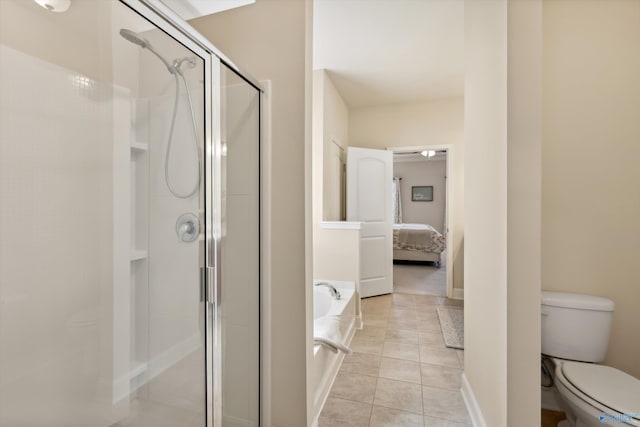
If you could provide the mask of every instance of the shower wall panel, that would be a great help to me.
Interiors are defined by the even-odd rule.
[[[176,218],[187,211],[201,217],[202,191],[184,200],[169,194],[164,176],[164,164],[175,91],[175,77],[155,56],[120,36],[123,27],[149,38],[163,55],[173,58],[193,57],[193,65],[182,70],[193,95],[200,151],[204,148],[204,53],[184,46],[118,1],[75,2],[66,14],[51,13],[32,2],[1,0],[0,5],[0,427],[27,426],[31,427],[202,426],[205,422],[204,306],[200,298],[200,242],[182,243],[176,235]],[[193,124],[181,80],[170,173],[177,187],[195,185],[198,161]]]
[[[74,1],[66,13],[53,13],[28,0],[0,0],[0,427],[144,427],[201,427],[214,420],[222,427],[259,426],[260,418],[260,106],[260,92],[190,37],[137,0]],[[202,281],[205,253],[212,254],[212,243],[220,245],[216,299]],[[200,233],[191,243],[180,238],[177,219],[188,212],[199,220]],[[205,171],[213,178],[203,190]],[[194,195],[181,197],[175,193],[189,193],[198,182]],[[214,356],[205,360],[206,343]],[[220,368],[210,383],[205,376]],[[210,229],[205,243],[205,218]]]
[[[92,405],[98,382],[114,380],[116,359],[125,355],[100,350],[103,345],[113,346],[114,295],[113,278],[113,196],[114,106],[126,96],[126,91],[20,52],[0,44],[0,63],[13,65],[1,68],[0,77],[0,195],[0,343],[0,425],[17,425],[27,411],[42,419],[42,426],[54,414],[55,422],[83,422],[82,417],[66,418],[78,404]]]

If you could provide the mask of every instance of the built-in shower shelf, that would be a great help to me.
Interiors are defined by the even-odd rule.
[[[136,261],[140,260],[147,259],[149,253],[145,250],[133,250],[130,255],[130,260],[132,261]]]
[[[134,151],[148,151],[148,144],[146,143],[134,141],[135,142],[131,142],[131,149]]]

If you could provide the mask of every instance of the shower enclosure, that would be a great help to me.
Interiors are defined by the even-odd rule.
[[[125,427],[260,426],[260,85],[234,65],[158,0],[73,0],[64,13],[39,6],[47,1],[0,0],[0,427]]]

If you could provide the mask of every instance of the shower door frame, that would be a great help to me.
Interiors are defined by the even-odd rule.
[[[206,414],[206,427],[221,427],[222,423],[222,362],[220,305],[222,288],[220,266],[221,257],[220,248],[220,241],[222,221],[222,167],[222,137],[221,132],[222,98],[221,76],[223,63],[259,92],[259,147],[262,147],[262,117],[264,88],[258,81],[235,64],[173,11],[158,0],[118,0],[127,6],[180,43],[200,56],[204,61],[204,166],[203,186],[204,196],[204,252],[201,267],[201,302],[204,306],[205,318],[205,337],[206,355],[204,371],[206,378],[205,408]],[[259,368],[259,425],[263,425],[263,359],[261,346]],[[262,237],[260,232],[259,249],[262,253]],[[263,206],[261,196],[258,206]],[[262,338],[262,326],[260,326],[260,335]],[[260,277],[261,283],[263,274],[261,270]],[[262,157],[262,148],[258,150]],[[258,185],[262,192],[262,184]]]

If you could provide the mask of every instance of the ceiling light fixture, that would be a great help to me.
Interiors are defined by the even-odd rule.
[[[435,156],[436,152],[432,150],[425,150],[420,153],[420,154],[428,159],[434,156]]]
[[[37,4],[46,9],[53,12],[64,12],[68,10],[71,4],[71,0],[34,0]]]

